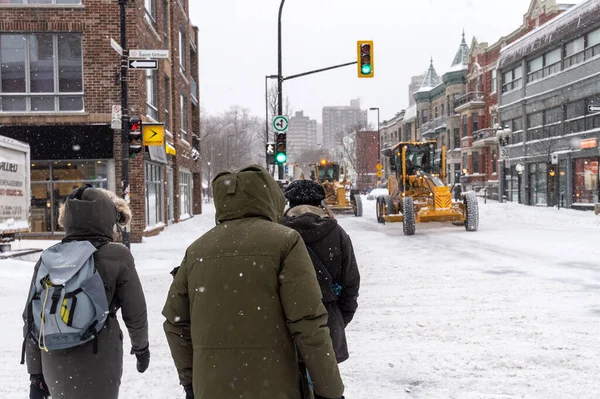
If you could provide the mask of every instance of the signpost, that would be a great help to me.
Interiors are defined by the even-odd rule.
[[[145,146],[165,146],[165,133],[163,124],[150,124],[142,123],[142,132],[143,142]]]
[[[289,122],[287,116],[283,116],[279,115],[281,116],[275,116],[273,120],[273,126],[274,130],[278,133],[286,133],[289,127]]]
[[[169,58],[169,50],[155,49],[156,50],[144,49],[130,49],[129,52],[129,58],[148,58],[165,59]]]
[[[113,105],[112,107],[111,128],[114,129],[121,129],[122,127],[122,110],[121,105]]]
[[[158,69],[158,60],[156,59],[146,59],[142,60],[138,59],[129,59],[128,62],[128,68],[131,69],[139,69],[154,70]]]

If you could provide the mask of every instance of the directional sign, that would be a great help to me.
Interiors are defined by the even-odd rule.
[[[114,129],[121,129],[122,127],[122,113],[121,106],[119,105],[113,105],[112,107],[111,128]]]
[[[588,111],[589,113],[600,112],[600,106],[588,105]]]
[[[135,59],[129,59],[128,62],[128,68],[131,69],[137,69],[154,70],[158,69],[158,60],[156,59],[147,59],[143,60]]]
[[[383,173],[381,170],[379,170],[376,172],[376,176],[378,177],[382,177]]]
[[[164,140],[165,136],[164,125],[162,124],[147,124],[143,123],[142,125],[143,141],[145,146],[164,146]]]
[[[383,165],[380,163],[379,162],[376,166],[377,170],[380,171],[383,169]]]
[[[153,50],[133,49],[129,51],[129,58],[153,58],[164,59],[169,58],[169,49],[165,50],[159,49]]]
[[[281,133],[287,132],[287,131],[289,127],[289,122],[287,117],[285,116],[275,116],[273,120],[273,127],[276,132]]]
[[[111,40],[111,47],[118,53],[122,56],[123,54],[123,50],[119,43],[117,43],[112,37]]]
[[[510,155],[509,148],[507,147],[501,147],[500,150],[500,160],[504,160],[508,159]]]
[[[266,145],[266,153],[270,155],[275,153],[274,148],[275,148],[275,144],[273,143],[269,143],[267,144]]]

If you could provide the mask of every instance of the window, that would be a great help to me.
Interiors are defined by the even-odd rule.
[[[598,158],[585,158],[574,160],[574,203],[598,203],[598,168],[599,162]]]
[[[528,141],[542,138],[543,115],[542,111],[538,113],[527,115],[527,136]]]
[[[528,62],[528,82],[532,82],[551,75],[561,71],[561,49],[558,48]]]
[[[545,118],[544,137],[553,137],[561,134],[561,124],[563,120],[563,107],[556,107],[545,111]]]
[[[83,78],[82,45],[81,34],[71,33],[54,34],[42,33],[33,34],[0,34],[0,112],[36,112],[83,111]]]
[[[600,29],[590,32],[587,36],[587,47],[585,53],[585,58],[587,59],[591,58],[600,54]]]
[[[584,55],[585,43],[584,36],[577,39],[570,42],[565,45],[565,68],[575,65],[584,61],[585,53]]]
[[[165,93],[164,97],[165,99],[165,117],[164,121],[165,125],[165,129],[169,132],[171,128],[170,123],[170,115],[171,103],[170,96],[171,88],[170,81],[169,77],[165,77],[164,82],[164,87]]]
[[[185,35],[183,31],[183,28],[180,27],[179,32],[179,47],[178,45],[179,51],[179,59],[181,70],[184,71],[186,70],[186,54]]]
[[[146,70],[146,90],[147,116],[151,118],[156,121],[158,121],[158,104],[157,100],[158,96],[158,85],[157,72],[154,70]]]
[[[585,119],[586,109],[585,100],[569,103],[566,106],[565,134],[580,132],[585,130]]]
[[[434,118],[437,119],[438,117],[438,109],[437,105],[434,109],[434,116],[435,114]]]
[[[147,21],[154,25],[156,24],[156,0],[144,0],[144,5],[145,17]]]
[[[423,110],[422,113],[422,123],[426,123],[428,120],[428,114],[427,110]]]
[[[534,81],[542,78],[543,74],[542,72],[544,64],[543,60],[543,56],[540,56],[528,62],[528,82]]]
[[[454,135],[454,149],[459,149],[461,148],[461,144],[460,129],[456,128],[455,128],[453,133]]]
[[[498,161],[497,156],[497,152],[498,151],[494,150],[491,152],[492,160],[492,172],[493,174],[497,173],[497,163]]]
[[[468,137],[468,117],[467,115],[463,115],[462,120],[462,124],[463,132],[462,136],[464,137]]]
[[[473,173],[480,173],[480,168],[479,170],[480,165],[479,160],[479,153],[477,152],[473,152],[472,156],[473,168]]]
[[[440,116],[444,116],[445,114],[445,104],[443,104],[442,103],[441,108]]]
[[[169,20],[168,22],[169,10],[168,2],[167,0],[163,0],[163,45],[164,49],[169,47],[168,41],[169,35]]]
[[[462,168],[467,170],[467,174],[468,172],[468,155],[467,153],[463,153],[463,164]]]
[[[191,175],[189,172],[181,171],[179,173],[179,186],[180,208],[180,218],[188,218],[191,216],[192,212],[191,206],[192,202],[192,186]]]
[[[472,116],[472,132],[475,132],[479,130],[478,119],[478,115],[477,113],[473,113]]]
[[[522,66],[519,66],[503,74],[503,84],[502,89],[503,93],[506,92],[518,89],[518,88],[522,87],[522,79],[523,75]]]
[[[156,164],[146,163],[145,168],[146,198],[146,224],[149,228],[157,225],[163,221],[163,207],[162,170],[163,170],[161,166]]]
[[[182,140],[188,142],[187,125],[187,102],[186,98],[182,93],[180,96],[180,101],[181,123],[181,136]]]
[[[497,70],[493,70],[491,74],[491,94],[496,93],[497,89]]]

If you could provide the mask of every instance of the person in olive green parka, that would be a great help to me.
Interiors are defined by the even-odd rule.
[[[296,346],[299,351],[313,380],[316,396],[324,398],[341,398],[343,393],[343,386],[327,326],[327,312],[321,301],[321,292],[310,257],[300,235],[293,230],[278,224],[285,207],[284,195],[273,178],[260,166],[252,165],[241,170],[220,173],[212,182],[216,212],[216,226],[189,247],[172,283],[163,312],[166,319],[164,327],[180,381],[189,398],[204,399],[299,399],[301,394]]]

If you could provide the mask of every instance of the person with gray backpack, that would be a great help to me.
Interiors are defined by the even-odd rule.
[[[131,212],[125,201],[117,197],[114,193],[87,185],[74,190],[59,211],[59,224],[64,228],[66,235],[62,242],[45,250],[36,264],[24,314],[24,336],[22,364],[26,361],[30,380],[30,399],[61,398],[118,399],[123,365],[123,335],[115,314],[120,309],[132,343],[131,354],[137,356],[137,369],[141,374],[148,368],[150,357],[148,338],[148,324],[145,297],[130,251],[124,246],[113,242],[119,228],[128,224],[131,218]]]

